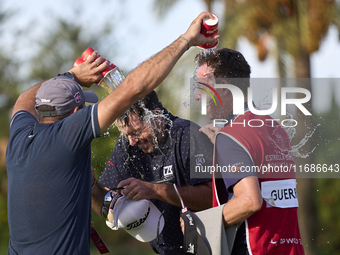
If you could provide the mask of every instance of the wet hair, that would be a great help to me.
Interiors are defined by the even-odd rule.
[[[118,122],[124,126],[129,125],[129,118],[130,114],[134,114],[138,117],[140,121],[144,121],[149,113],[157,108],[159,108],[164,111],[165,109],[159,100],[157,95],[155,91],[153,91],[141,99],[139,100],[133,105],[116,120],[116,122]]]
[[[227,80],[232,84],[238,86],[241,90],[245,91],[248,86],[249,88],[249,81],[251,69],[248,63],[240,52],[227,48],[221,48],[223,49],[216,50],[215,54],[198,54],[195,59],[197,65],[201,67],[204,63],[213,68],[213,74],[214,78],[231,78]],[[233,78],[244,78],[242,79],[231,79]]]

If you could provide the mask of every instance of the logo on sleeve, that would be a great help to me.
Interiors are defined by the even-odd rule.
[[[205,159],[203,154],[196,154],[198,155],[193,155],[195,156],[196,166],[201,166],[205,163]]]

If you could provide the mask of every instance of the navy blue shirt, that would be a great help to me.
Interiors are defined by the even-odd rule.
[[[207,166],[212,165],[212,159],[213,145],[204,133],[198,132],[199,126],[189,121],[168,114],[173,123],[170,132],[166,132],[159,145],[153,152],[148,154],[143,152],[138,146],[130,146],[127,138],[121,135],[119,137],[113,153],[102,174],[99,181],[108,188],[116,187],[120,181],[132,177],[146,181],[174,180],[177,186],[195,185],[204,182],[211,181],[211,179],[190,179],[190,167],[194,168],[196,164],[205,163]],[[165,222],[165,226],[159,237],[159,243],[163,243],[170,249],[162,249],[157,246],[157,239],[153,240],[150,244],[159,254],[187,254],[177,250],[171,250],[170,247],[180,247],[183,243],[183,235],[180,228],[179,217],[181,208],[169,204],[158,200],[152,200],[159,210],[164,213]],[[196,163],[195,158],[198,154],[201,160]]]
[[[19,111],[12,118],[10,130],[10,137],[6,154],[8,181],[8,218],[10,234],[10,240],[8,254],[39,254],[82,255],[90,254],[91,187],[91,150],[90,145],[92,140],[100,135],[97,113],[97,105],[86,107],[60,121],[50,124],[41,124],[29,113],[25,111]]]

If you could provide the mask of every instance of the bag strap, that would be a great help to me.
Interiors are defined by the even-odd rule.
[[[185,207],[183,200],[180,195],[177,188],[176,184],[173,184],[174,188],[181,203],[182,208],[180,216],[183,219],[184,223],[184,230],[183,249],[186,253],[191,254],[207,255],[211,255],[210,249],[209,249],[207,245],[203,239],[198,233],[196,227],[195,221],[193,216],[193,212],[192,212]]]
[[[193,218],[192,213],[190,210],[185,211],[187,212],[182,212],[180,215],[184,222],[184,233],[183,246],[183,250],[191,254],[197,254],[197,234],[196,225]]]

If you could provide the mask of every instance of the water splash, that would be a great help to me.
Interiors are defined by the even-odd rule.
[[[293,157],[306,158],[310,155],[315,151],[316,147],[314,147],[311,151],[304,153],[301,152],[302,147],[311,139],[319,125],[321,124],[317,124],[312,131],[308,132],[297,144],[292,144],[290,148],[281,145],[273,139],[273,143],[282,151],[282,154],[293,156]],[[272,99],[269,95],[273,93],[265,93],[261,92],[261,98],[256,103],[256,105],[266,109],[272,104]],[[288,120],[285,126],[278,126],[284,128],[291,142],[296,135],[297,132],[293,122],[293,120],[291,124]],[[193,92],[191,96],[195,95],[197,88],[196,81],[197,83],[197,71],[199,67],[198,65],[198,61],[196,60],[194,69],[193,74],[193,84],[191,88]],[[212,54],[216,54],[216,47],[209,49],[201,49],[200,53],[202,57],[206,57]],[[186,107],[191,105],[186,102],[185,100],[182,104]],[[287,119],[293,119],[291,114],[287,114]],[[266,88],[267,92],[272,91],[273,88]],[[279,133],[279,132],[280,131],[273,131]],[[268,137],[272,137],[270,134]],[[275,133],[274,136],[275,138]]]
[[[140,107],[144,110],[143,119],[144,125],[150,130],[152,137],[152,141],[150,141],[154,147],[154,152],[153,150],[152,155],[161,155],[163,159],[156,163],[153,170],[160,169],[163,165],[165,157],[168,155],[169,151],[163,151],[166,150],[159,147],[159,137],[161,142],[164,139],[170,139],[170,146],[166,148],[170,148],[170,153],[173,153],[171,148],[174,141],[171,136],[171,131],[173,124],[172,120],[170,118],[168,113],[163,110],[150,110],[145,107],[144,102],[140,101]],[[124,163],[124,169],[121,170],[130,171],[131,163],[134,170],[138,169],[139,177],[143,180],[145,176],[145,172],[149,169],[145,169],[141,166],[135,164],[140,164],[140,158],[133,154],[129,153],[129,142],[123,144],[124,148],[121,149],[126,152],[127,157]],[[131,108],[124,113],[127,115],[131,114]],[[117,123],[114,124],[117,126]],[[132,173],[129,174],[132,176]]]
[[[200,53],[201,55],[202,53],[205,57],[209,55],[215,54],[216,50],[216,47],[212,47],[214,48],[204,49],[202,49]]]
[[[185,108],[186,110],[189,106],[190,108],[190,96],[191,92],[190,94],[190,89],[186,91],[183,99],[183,105]]]
[[[102,135],[105,137],[110,137],[109,127],[106,131],[106,133],[105,131]]]
[[[160,151],[158,140],[157,138],[160,134],[163,139],[167,133],[171,139],[171,134],[170,132],[173,124],[168,115],[163,111],[165,110],[150,110],[144,107],[143,105],[143,108],[146,113],[144,117],[144,122],[152,132],[153,140],[153,144],[155,147],[155,149],[159,149]]]
[[[294,145],[292,145],[292,150],[291,148],[290,154],[295,157],[304,158],[306,158],[315,151],[316,147],[314,147],[311,151],[304,154],[303,154],[299,151],[308,141],[313,135],[317,128],[321,124],[317,124],[312,131],[308,132],[301,140],[298,144]],[[295,132],[296,134],[296,131]],[[291,138],[290,139],[291,141]]]
[[[188,91],[186,93],[183,102],[184,107],[187,108],[189,105],[190,107],[190,101],[191,95],[195,96],[197,89],[197,83],[196,85],[197,79],[197,71],[199,67],[197,58],[195,61],[195,64],[193,72],[193,82],[189,91],[190,94],[188,100],[186,99]],[[199,55],[206,57],[210,55],[215,54],[216,50],[216,47],[212,47],[214,48],[206,49],[200,49]],[[192,93],[190,93],[191,89],[192,91]]]
[[[105,76],[101,81],[99,84],[99,85],[105,89],[110,93],[115,89],[116,89],[121,82],[125,79],[125,75],[124,74],[117,66],[116,68],[112,70],[108,73]]]
[[[304,137],[296,144],[291,144],[291,148],[290,148],[279,143],[279,139],[275,139],[271,138],[273,136],[267,135],[270,139],[281,152],[282,155],[286,155],[294,157],[305,158],[309,157],[315,150],[316,148],[315,146],[311,151],[304,153],[300,153],[302,148],[312,137],[315,132],[320,124],[317,124],[311,131],[304,135]],[[279,128],[283,128],[286,132],[291,143],[295,137],[297,133],[296,129],[294,126],[293,121],[288,121],[292,118],[293,120],[292,115],[288,114],[286,115],[287,119],[285,126],[280,126],[282,125],[277,126],[273,131],[274,137],[279,137]]]

